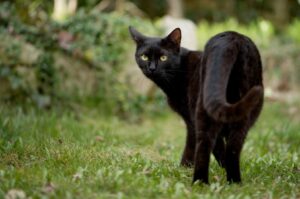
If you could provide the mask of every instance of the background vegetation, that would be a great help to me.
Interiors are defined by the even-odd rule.
[[[0,1],[0,198],[22,194],[34,198],[142,198],[180,198],[184,197],[225,198],[300,198],[299,158],[300,150],[299,124],[300,117],[299,102],[300,66],[300,3],[295,0],[248,0],[242,1],[200,0],[168,0],[164,1],[112,0],[56,0],[52,1],[38,0],[28,1],[18,0]],[[173,16],[190,18],[196,25],[198,45],[201,50],[208,39],[215,34],[227,30],[234,30],[249,36],[259,47],[263,61],[266,92],[266,105],[259,122],[251,132],[247,141],[242,162],[245,183],[241,186],[230,186],[226,184],[223,172],[213,160],[211,172],[212,184],[208,186],[191,186],[190,182],[192,171],[178,166],[179,159],[184,141],[184,127],[179,118],[170,112],[160,90],[143,86],[149,84],[138,70],[133,58],[134,46],[128,34],[128,26],[132,25],[149,35],[162,35],[163,31],[156,23],[166,14]]]

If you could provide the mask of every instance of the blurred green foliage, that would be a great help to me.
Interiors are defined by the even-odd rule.
[[[299,43],[300,45],[300,19],[297,19],[295,20],[288,26],[287,31],[287,35],[295,41]]]
[[[247,26],[239,23],[234,19],[233,18],[224,22],[216,23],[210,23],[207,21],[201,21],[198,25],[197,33],[199,42],[200,48],[203,48],[205,44],[210,38],[212,36],[218,33],[229,30],[238,32],[246,35],[252,39],[257,44],[262,47],[268,47],[275,34],[274,26],[268,21],[264,20],[259,20],[248,25]]]
[[[80,102],[94,106],[101,105],[103,112],[114,112],[125,118],[136,117],[145,109],[144,104],[152,100],[158,100],[153,104],[152,110],[159,112],[164,105],[161,93],[156,93],[150,97],[136,93],[132,87],[127,81],[123,73],[129,63],[129,59],[133,62],[134,45],[128,33],[128,25],[134,26],[148,35],[159,35],[159,30],[152,25],[150,21],[133,16],[123,14],[116,12],[106,12],[99,10],[97,6],[101,1],[96,0],[78,1],[78,9],[75,15],[67,17],[63,22],[54,22],[51,18],[53,2],[42,0],[27,1],[13,0],[0,3],[0,100],[7,102],[19,101],[23,103],[34,103],[43,108],[47,108],[57,104],[70,104]],[[217,1],[211,2],[204,0],[199,3],[211,8],[215,18],[206,17],[204,10],[210,11],[196,2],[190,1],[185,2],[185,11],[189,10],[191,5],[197,5],[201,7],[203,16],[206,20],[201,20],[197,25],[197,32],[200,50],[202,49],[209,38],[217,33],[228,30],[233,30],[247,35],[259,46],[264,60],[264,64],[269,82],[276,82],[269,78],[276,71],[276,81],[289,82],[300,82],[299,63],[300,22],[295,13],[292,14],[295,19],[278,33],[275,25],[263,17],[258,18],[259,12],[245,24],[240,17],[231,18],[227,15],[220,20],[217,15],[223,16],[221,7],[224,3]],[[150,17],[156,18],[147,11],[153,8],[156,17],[165,14],[167,7],[167,1],[139,1],[131,0]],[[244,11],[246,3],[233,3],[233,13],[237,13],[236,6]],[[263,5],[262,9],[267,9],[267,3]],[[288,68],[287,72],[282,72],[284,68]],[[280,74],[284,73],[285,77]]]
[[[25,19],[16,11],[16,7],[8,2],[0,4],[0,14],[1,18],[0,31],[0,38],[7,40],[0,48],[1,53],[0,72],[0,81],[6,82],[8,89],[0,95],[3,100],[10,101],[17,100],[33,102],[37,103],[40,107],[49,107],[56,101],[79,99],[79,100],[92,99],[93,104],[105,104],[103,107],[112,111],[117,111],[125,114],[129,109],[140,110],[143,99],[139,98],[125,83],[120,76],[120,74],[127,62],[127,57],[129,52],[133,51],[133,43],[128,34],[128,26],[132,25],[145,30],[149,30],[149,34],[154,34],[156,30],[149,21],[123,16],[116,13],[99,13],[82,9],[77,12],[75,16],[71,17],[62,23],[55,22],[48,18],[37,26],[27,22],[35,19]],[[95,84],[90,92],[78,97],[80,91],[85,89],[85,82],[79,82],[81,85],[72,93],[64,87],[65,81],[69,74],[64,71],[71,70],[71,73],[76,73],[75,78],[70,81],[78,81],[76,77],[88,70],[93,76]],[[72,62],[67,64],[67,69],[63,70],[57,63],[59,60],[57,54],[71,58]],[[33,53],[22,56],[24,50],[29,47],[33,49]],[[74,63],[81,62],[79,68],[72,69]],[[36,57],[36,59],[30,59],[31,55]],[[12,94],[18,92],[18,96]],[[3,83],[0,87],[4,87]]]
[[[269,0],[239,0],[241,1],[231,0],[181,0],[182,4],[183,4],[182,9],[185,17],[191,19],[195,22],[205,20],[211,23],[216,22],[225,22],[234,17],[239,23],[246,24],[252,24],[254,21],[263,19],[270,21],[275,25],[276,29],[280,29],[285,26],[293,20],[300,18],[300,3],[296,0],[275,0],[277,1]],[[169,7],[166,0],[162,1],[156,0],[151,1],[149,0],[142,1],[138,0],[129,0],[136,4],[139,8],[145,12],[147,16],[153,19],[156,19],[165,15],[168,11]]]

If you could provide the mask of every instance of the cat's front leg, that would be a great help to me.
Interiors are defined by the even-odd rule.
[[[185,146],[181,160],[181,166],[192,167],[194,164],[194,158],[196,141],[195,130],[194,125],[190,123],[187,123],[187,134]]]

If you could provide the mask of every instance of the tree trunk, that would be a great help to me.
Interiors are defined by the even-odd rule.
[[[282,30],[287,23],[288,23],[289,19],[289,5],[287,0],[275,0],[273,4],[274,18],[274,22],[279,30]]]
[[[228,0],[225,2],[224,0],[224,5],[225,3],[224,7],[226,11],[227,15],[229,15],[231,17],[235,17],[235,5],[236,1],[234,0]]]
[[[64,20],[67,16],[75,14],[77,7],[77,0],[54,0],[54,8],[52,16],[54,20],[60,21]]]
[[[124,0],[116,0],[116,4],[115,2],[116,6],[115,6],[117,11],[122,14],[123,14],[125,10],[124,11],[125,7],[125,3]]]
[[[172,16],[170,17],[178,18],[182,18],[183,16],[183,7],[182,0],[167,0],[169,11],[168,10],[168,15]]]
[[[69,0],[68,3],[68,14],[71,15],[75,14],[77,7],[77,0]]]

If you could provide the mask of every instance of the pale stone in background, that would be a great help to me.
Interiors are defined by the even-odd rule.
[[[181,29],[182,35],[181,46],[187,48],[191,50],[196,50],[198,49],[197,42],[197,36],[196,31],[197,29],[195,24],[190,20],[182,18],[175,18],[170,16],[166,16],[162,18],[161,25],[164,30],[165,34],[163,35],[168,35],[171,31],[178,27]]]

